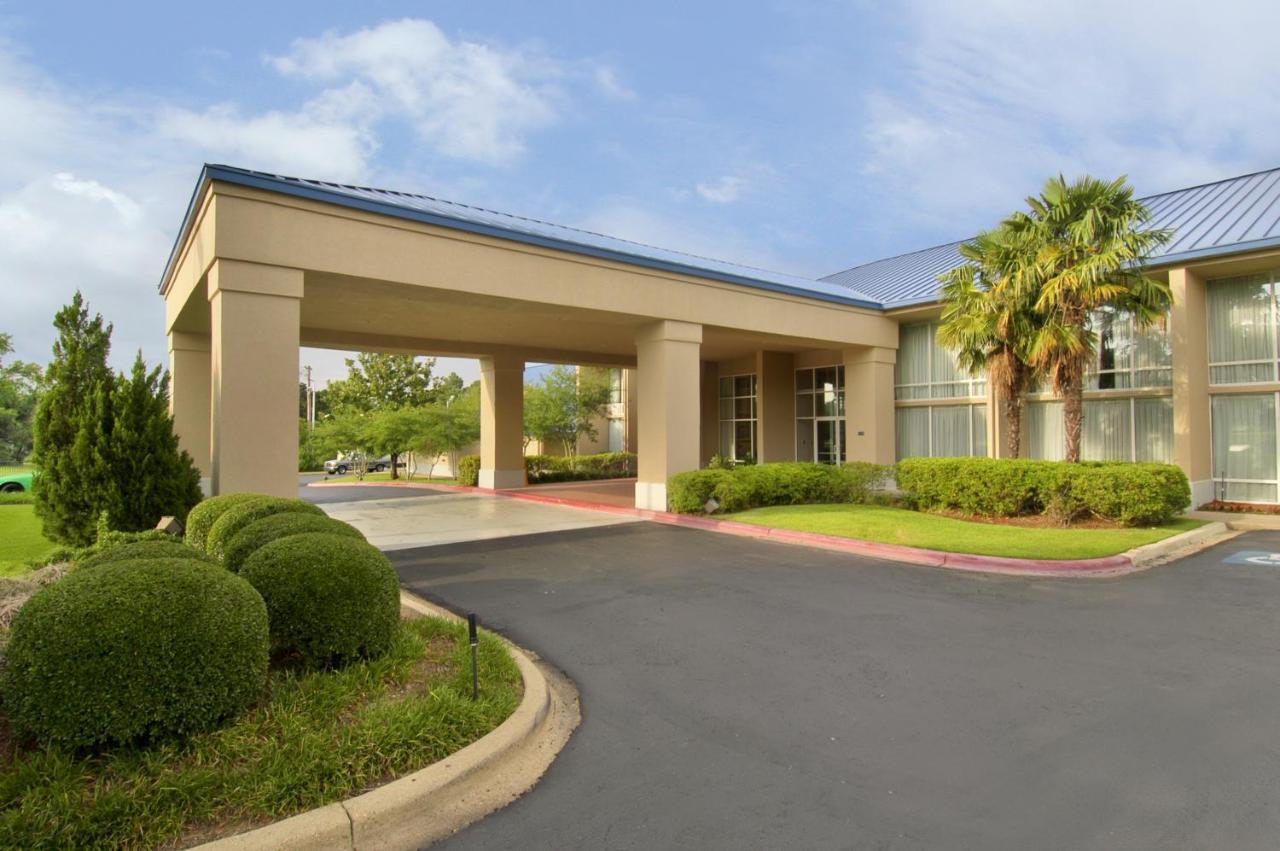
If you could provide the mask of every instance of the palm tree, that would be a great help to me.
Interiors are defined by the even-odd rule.
[[[1061,175],[1046,182],[1039,196],[1027,199],[1031,211],[1014,213],[1000,225],[1009,243],[1011,263],[997,288],[1009,287],[1013,298],[1034,299],[1033,307],[1043,318],[1029,346],[1028,363],[1049,377],[1055,394],[1063,400],[1066,461],[1079,461],[1083,418],[1083,383],[1098,340],[1091,324],[1092,313],[1104,307],[1130,313],[1138,329],[1148,327],[1165,315],[1172,299],[1168,284],[1145,275],[1142,267],[1152,253],[1172,237],[1170,230],[1149,228],[1150,213],[1123,176],[1109,182],[1086,176],[1069,183]]]
[[[1024,393],[1034,385],[1037,375],[1029,360],[1030,344],[1040,324],[1030,297],[999,285],[1012,261],[1012,245],[1003,230],[997,229],[982,233],[957,249],[965,263],[940,276],[945,304],[937,336],[939,343],[955,351],[958,365],[972,375],[985,373],[1003,405],[1007,427],[1006,444],[1009,457],[1019,458]]]

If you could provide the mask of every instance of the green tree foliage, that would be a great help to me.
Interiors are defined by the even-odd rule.
[[[159,367],[148,371],[139,351],[129,376],[117,379],[112,406],[113,412],[110,440],[110,461],[115,484],[113,501],[107,509],[109,526],[118,531],[139,531],[153,527],[161,516],[172,515],[184,520],[192,507],[201,500],[200,475],[188,453],[180,449],[169,410],[168,373]]]
[[[1003,230],[997,228],[979,235],[958,248],[965,263],[938,277],[943,286],[944,307],[938,333],[938,342],[956,351],[958,366],[974,375],[985,374],[998,393],[1008,426],[1006,430],[1007,451],[1010,458],[1019,458],[1024,393],[1034,386],[1037,374],[1030,362],[1031,343],[1043,320],[1030,295],[1000,285],[1013,260],[1014,247]]]
[[[595,369],[578,369],[559,364],[543,375],[541,383],[526,385],[524,389],[524,433],[527,441],[537,439],[544,448],[558,442],[566,455],[576,455],[578,439],[584,436],[594,440],[597,436],[596,421],[605,414],[610,398],[610,391],[606,372]]]
[[[38,471],[34,484],[35,506],[47,538],[75,546],[93,544],[102,515],[111,529],[134,532],[153,526],[162,515],[184,516],[200,498],[199,476],[189,456],[179,449],[168,410],[168,374],[158,368],[149,372],[139,356],[130,376],[115,376],[107,366],[111,328],[98,313],[92,316],[78,291],[70,304],[58,312],[53,323],[59,332],[34,420],[34,458]]]
[[[1028,362],[1051,380],[1054,391],[1063,401],[1066,461],[1079,461],[1083,418],[1083,382],[1098,343],[1091,317],[1101,309],[1131,314],[1137,327],[1147,327],[1163,318],[1171,303],[1169,284],[1144,274],[1143,267],[1148,258],[1173,235],[1169,230],[1148,227],[1151,215],[1123,176],[1109,182],[1086,176],[1069,183],[1060,175],[1047,181],[1039,196],[1027,198],[1029,211],[1014,213],[1001,224],[1010,247],[1008,267],[1000,285],[1010,290],[1009,299],[1030,299],[1041,318],[1029,345]]]
[[[43,372],[38,365],[16,360],[6,363],[3,357],[12,352],[12,337],[8,334],[0,333],[0,464],[21,464],[32,452],[33,421]]]
[[[34,459],[39,471],[34,483],[35,506],[47,538],[76,546],[86,546],[93,543],[99,511],[114,502],[106,442],[112,428],[109,396],[115,379],[107,365],[112,327],[97,313],[91,319],[88,307],[78,291],[70,304],[58,312],[53,323],[58,332],[46,378],[46,388],[37,406],[34,421]]]
[[[328,403],[334,419],[344,419],[346,423],[331,431],[334,435],[347,434],[353,441],[348,450],[362,450],[374,456],[391,455],[391,478],[397,478],[399,456],[408,450],[403,440],[407,426],[402,419],[390,415],[365,418],[361,416],[406,408],[421,408],[438,403],[449,403],[463,392],[462,380],[454,374],[441,378],[433,377],[434,358],[421,359],[406,355],[360,353],[357,358],[346,360],[349,373],[346,379],[330,382],[327,389]],[[385,448],[399,444],[399,449]]]

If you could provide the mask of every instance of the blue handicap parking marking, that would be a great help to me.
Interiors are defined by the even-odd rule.
[[[1247,551],[1235,552],[1223,560],[1225,564],[1244,564],[1280,567],[1280,553],[1261,551]]]

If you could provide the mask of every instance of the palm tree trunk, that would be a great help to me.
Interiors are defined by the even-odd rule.
[[[1074,375],[1063,393],[1063,409],[1065,436],[1065,461],[1073,463],[1079,462],[1083,421],[1083,381],[1081,375]]]
[[[1008,457],[1014,459],[1020,458],[1021,419],[1022,421],[1023,404],[1020,395],[1009,396],[1004,400],[1007,430],[1006,441]]]

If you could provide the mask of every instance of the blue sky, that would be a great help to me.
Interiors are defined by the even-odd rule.
[[[0,4],[0,231],[0,329],[14,334],[20,358],[46,360],[52,338],[48,320],[77,285],[116,326],[116,364],[122,366],[140,346],[151,362],[165,359],[161,304],[154,288],[201,163],[215,161],[289,174],[415,191],[798,274],[822,275],[878,258],[968,236],[1014,208],[1051,173],[1127,174],[1144,195],[1280,164],[1280,87],[1269,84],[1280,5],[1260,2],[1036,4],[1010,1],[800,2],[775,3],[320,3]],[[342,374],[341,355],[306,351],[322,379]],[[449,362],[469,378],[474,365]]]

